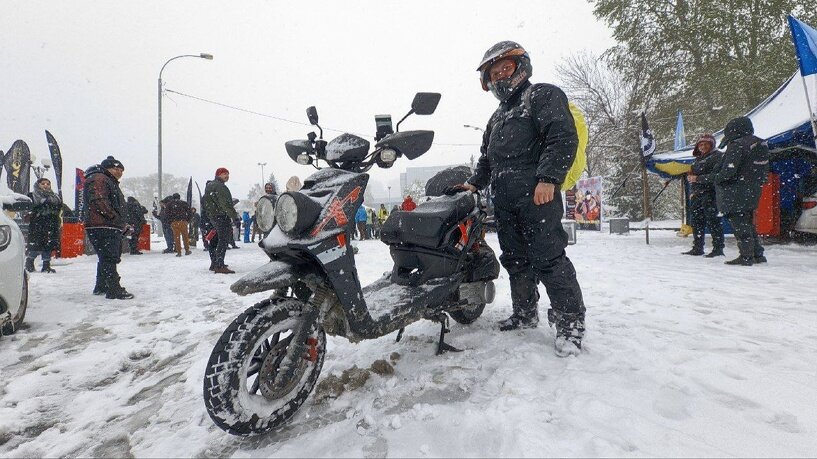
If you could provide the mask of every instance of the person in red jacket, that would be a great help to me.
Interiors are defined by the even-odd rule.
[[[417,206],[415,202],[413,200],[412,196],[408,195],[407,195],[401,206],[401,210],[406,211],[411,211],[415,210]]]

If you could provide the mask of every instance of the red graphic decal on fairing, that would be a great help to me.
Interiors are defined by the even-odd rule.
[[[348,218],[344,211],[344,206],[348,203],[357,201],[362,190],[360,186],[358,186],[351,191],[348,195],[341,199],[335,198],[330,205],[326,217],[315,227],[311,233],[312,238],[313,237],[317,236],[327,224],[334,220],[338,227],[342,227],[349,222]]]

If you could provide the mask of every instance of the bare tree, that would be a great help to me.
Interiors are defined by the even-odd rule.
[[[583,52],[569,56],[556,68],[561,78],[561,86],[572,101],[582,109],[589,129],[589,139],[586,151],[587,159],[586,171],[587,176],[602,176],[606,182],[605,192],[608,211],[635,219],[643,218],[642,186],[639,178],[640,158],[640,120],[642,89],[635,83],[628,82],[623,75],[612,68],[605,58],[588,52]],[[678,217],[679,200],[663,199],[657,201],[653,214],[657,218]],[[663,187],[663,180],[653,174],[649,174],[650,191],[653,196]],[[622,183],[626,184],[612,198],[611,195]]]

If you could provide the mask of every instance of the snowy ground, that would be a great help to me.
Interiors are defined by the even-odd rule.
[[[357,365],[362,368],[397,351],[401,356],[391,377],[372,376],[364,386],[320,405],[311,397],[286,429],[263,438],[240,439],[217,430],[205,413],[201,395],[203,370],[213,343],[235,315],[264,296],[236,297],[227,288],[238,276],[212,275],[204,251],[180,259],[154,252],[140,257],[126,256],[120,267],[124,284],[137,298],[130,301],[113,301],[91,295],[95,258],[59,260],[55,275],[34,274],[27,328],[0,341],[2,385],[0,389],[0,456],[368,456],[813,456],[817,451],[817,247],[769,246],[767,266],[726,267],[722,258],[713,260],[678,255],[691,244],[666,231],[652,233],[652,246],[646,247],[642,232],[624,236],[579,232],[579,244],[567,249],[579,273],[588,309],[585,351],[579,358],[558,359],[552,352],[554,332],[546,326],[522,332],[500,333],[494,323],[511,312],[506,273],[499,279],[497,301],[471,326],[454,325],[449,341],[466,352],[434,356],[437,325],[425,322],[410,326],[400,344],[391,336],[354,345],[331,338],[322,378]],[[368,283],[390,268],[388,250],[377,241],[360,243],[361,277]],[[227,253],[228,264],[241,274],[266,261],[257,247],[246,245]],[[729,239],[726,253],[736,255],[734,240]]]

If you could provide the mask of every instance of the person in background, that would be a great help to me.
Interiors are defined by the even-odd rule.
[[[211,241],[211,262],[210,270],[218,274],[230,274],[234,273],[225,263],[225,258],[227,247],[234,240],[232,230],[232,221],[238,218],[230,191],[225,185],[229,178],[229,171],[223,167],[217,169],[213,180],[207,183],[202,201],[203,210],[216,232],[218,240]],[[212,246],[213,241],[217,241],[215,247]]]
[[[380,225],[382,227],[389,215],[389,213],[384,204],[381,203],[379,210],[378,208],[377,218]]]
[[[236,242],[241,240],[241,220],[240,216],[236,215],[236,216],[233,220],[233,237],[230,241],[230,246],[227,248],[234,249],[238,249]],[[233,199],[233,207],[240,202],[238,199]]]
[[[737,240],[740,256],[724,263],[730,265],[750,266],[767,262],[762,245],[753,221],[754,213],[759,203],[762,185],[766,181],[769,168],[769,150],[764,140],[754,135],[754,128],[750,118],[744,116],[730,120],[726,125],[720,147],[727,147],[718,168],[705,175],[688,175],[689,182],[715,185],[718,210],[728,218]]]
[[[257,224],[256,216],[254,213],[251,219],[251,242],[255,242],[256,236],[259,236],[259,239],[263,239],[263,236],[262,236]]]
[[[117,265],[121,260],[122,236],[130,233],[132,229],[125,220],[125,200],[118,183],[124,172],[124,165],[112,156],[108,156],[101,164],[90,167],[85,173],[87,179],[83,190],[86,207],[84,222],[87,234],[98,256],[96,283],[93,291],[95,295],[105,294],[107,299],[131,299],[135,296],[120,285],[120,277],[117,271]]]
[[[242,214],[242,218],[244,238],[244,243],[250,243],[250,233],[252,224],[252,220],[250,216],[248,211],[244,211]]]
[[[127,223],[133,227],[133,231],[129,238],[130,255],[142,255],[138,247],[140,234],[146,222],[145,215],[149,212],[135,197],[131,196],[127,198],[126,209]]]
[[[170,223],[173,235],[174,245],[177,257],[182,257],[182,244],[184,247],[185,255],[191,255],[188,230],[191,214],[191,210],[187,202],[181,200],[179,194],[174,194],[171,199],[166,203],[165,210],[167,214],[167,218]]]
[[[406,211],[412,211],[416,209],[417,205],[414,201],[411,195],[407,195],[404,200],[400,208],[401,210]]]
[[[201,224],[201,216],[197,212],[195,207],[191,207],[191,211],[189,223],[189,227],[188,231],[190,236],[190,242],[192,247],[197,247],[197,242],[199,238],[199,228]]]
[[[160,208],[158,212],[155,209],[152,214],[158,219],[161,225],[163,235],[167,248],[161,253],[169,254],[174,253],[175,249],[172,232],[171,224],[169,220],[165,209],[167,204],[172,198],[172,196],[168,196],[160,201]]]
[[[46,178],[40,178],[35,184],[33,191],[30,195],[33,202],[33,206],[30,215],[29,234],[27,248],[27,255],[24,268],[29,272],[35,271],[34,262],[37,256],[41,256],[42,260],[41,272],[54,274],[55,270],[50,265],[52,251],[58,249],[60,236],[62,202],[57,194],[51,190],[51,182]]]
[[[373,223],[375,219],[373,210],[366,210],[366,232],[367,238],[372,239],[375,237],[373,233],[374,229],[373,227]]]
[[[693,245],[692,249],[682,254],[696,256],[704,255],[705,233],[708,228],[712,238],[712,251],[705,257],[710,258],[724,255],[724,236],[721,221],[717,211],[715,189],[712,184],[696,183],[690,183],[690,223],[693,228]],[[723,155],[721,151],[717,150],[714,136],[710,134],[703,134],[696,143],[692,154],[696,158],[691,168],[691,175],[703,175],[708,174],[718,168]]]
[[[359,239],[363,240],[367,239],[367,227],[366,229],[367,214],[366,210],[362,203],[356,212],[355,218]]]

